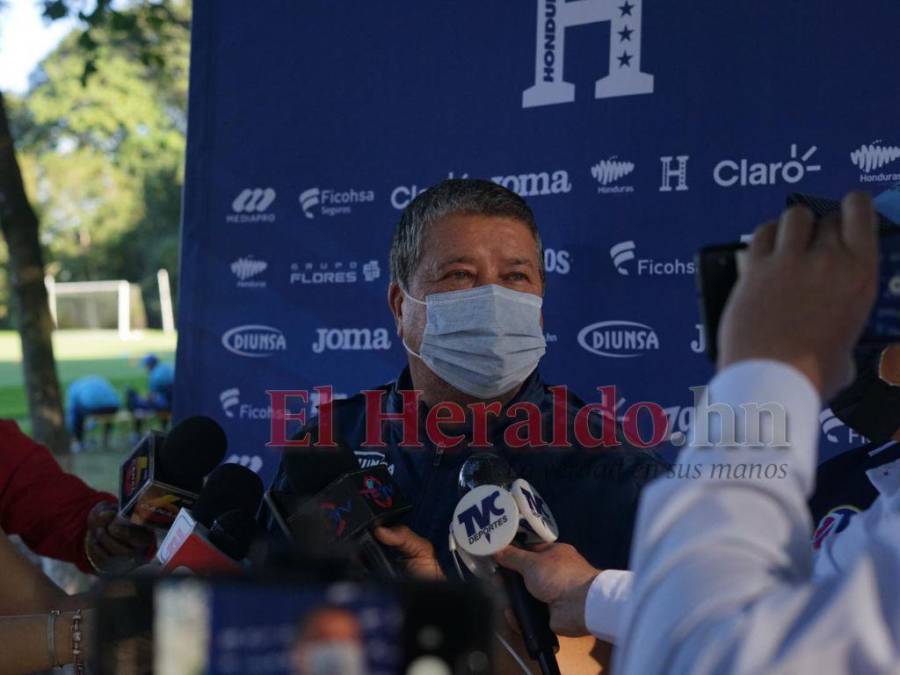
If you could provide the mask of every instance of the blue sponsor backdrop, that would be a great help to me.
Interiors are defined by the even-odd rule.
[[[208,413],[222,423],[230,439],[231,458],[272,477],[278,455],[265,447],[269,429],[266,389],[303,389],[327,383],[344,395],[393,379],[406,360],[386,305],[388,246],[400,211],[418,191],[448,176],[489,177],[525,195],[537,215],[547,250],[546,327],[550,344],[541,369],[549,383],[565,383],[590,401],[598,385],[617,384],[626,406],[648,398],[668,409],[676,432],[690,422],[691,386],[704,383],[712,373],[699,338],[692,258],[700,245],[734,240],[780,210],[787,192],[798,190],[833,196],[861,186],[876,193],[900,178],[900,132],[895,122],[900,98],[892,60],[900,9],[896,1],[798,3],[602,0],[325,2],[195,2],[179,321],[177,415]],[[860,440],[824,413],[823,455],[829,456]]]

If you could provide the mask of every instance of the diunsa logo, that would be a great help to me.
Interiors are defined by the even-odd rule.
[[[263,325],[244,325],[235,327],[225,332],[222,337],[222,344],[229,351],[239,356],[255,358],[271,357],[275,352],[283,351],[287,349],[285,336],[280,329]]]
[[[578,342],[586,350],[598,356],[617,358],[631,358],[640,356],[649,351],[655,351],[659,349],[659,339],[654,329],[647,325],[630,321],[612,320],[592,324],[585,327],[578,333]]]

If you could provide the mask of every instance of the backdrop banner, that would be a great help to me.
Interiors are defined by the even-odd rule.
[[[633,0],[438,0],[263,2],[221,0],[194,5],[187,169],[183,220],[176,415],[207,414],[220,421],[229,436],[229,460],[243,462],[269,480],[277,468],[278,452],[269,447],[271,390],[301,390],[329,384],[342,396],[395,379],[407,358],[386,303],[389,244],[401,211],[419,192],[447,177],[485,177],[520,193],[534,209],[545,245],[547,353],[540,368],[547,383],[568,385],[588,402],[600,401],[599,386],[616,385],[620,414],[639,401],[655,401],[667,411],[676,440],[692,421],[693,386],[705,384],[712,373],[700,332],[693,256],[702,245],[734,241],[780,211],[790,191],[836,196],[859,187],[877,194],[900,179],[900,93],[889,54],[900,20],[900,3],[894,1],[790,3]],[[826,410],[821,417],[823,459],[862,441]]]

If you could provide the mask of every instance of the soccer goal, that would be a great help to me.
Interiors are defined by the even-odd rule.
[[[146,315],[139,285],[122,280],[76,282],[57,282],[51,277],[45,278],[51,314],[58,329],[117,329],[121,339],[128,339],[132,332],[146,328]]]

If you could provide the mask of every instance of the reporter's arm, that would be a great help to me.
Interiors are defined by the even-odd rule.
[[[2,531],[0,530],[0,595],[0,615],[21,614],[60,608],[68,596],[48,579],[42,572],[19,554]]]
[[[53,620],[54,643],[56,662],[51,664],[48,614],[12,616],[0,616],[0,641],[3,657],[0,661],[0,675],[22,675],[48,669],[73,662],[72,622],[75,612],[64,612]],[[82,639],[82,645],[87,646],[89,640],[86,635]]]
[[[848,382],[850,356],[874,297],[875,262],[874,217],[867,199],[853,195],[844,202],[844,223],[822,223],[815,232],[809,214],[796,209],[785,212],[780,229],[772,223],[758,231],[751,248],[751,264],[732,296],[723,323],[723,369],[710,385],[710,402],[728,405],[736,416],[736,439],[709,447],[696,436],[678,463],[700,465],[704,477],[698,480],[660,479],[645,491],[639,512],[634,551],[635,585],[614,670],[620,675],[654,673],[741,673],[892,672],[900,658],[900,608],[895,571],[900,567],[900,516],[895,508],[871,532],[866,546],[843,578],[812,579],[809,543],[811,524],[805,501],[813,487],[820,391],[828,395]],[[753,439],[742,425],[752,410],[743,404],[782,403],[787,416],[788,448],[771,447],[772,431]],[[723,423],[713,414],[709,440],[714,444],[722,438]],[[775,478],[765,478],[765,467],[775,464]]]

